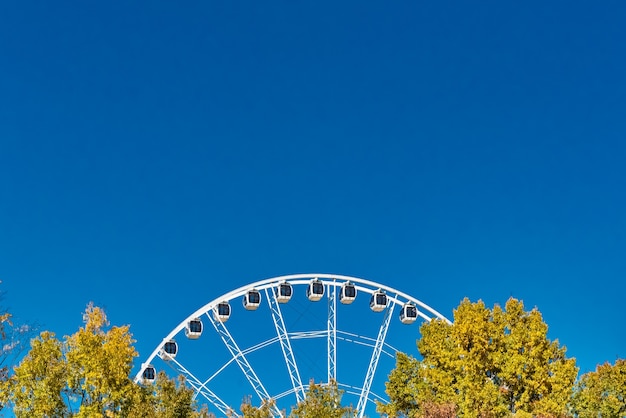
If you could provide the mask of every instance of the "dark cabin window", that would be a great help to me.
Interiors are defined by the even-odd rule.
[[[155,378],[155,372],[154,368],[150,367],[150,368],[145,369],[143,375],[145,379],[147,379],[151,380]]]
[[[313,293],[316,294],[323,294],[323,285],[320,283],[314,283],[313,286]]]

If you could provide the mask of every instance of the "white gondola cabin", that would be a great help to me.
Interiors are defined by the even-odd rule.
[[[228,302],[224,301],[217,304],[213,311],[215,320],[222,322],[226,322],[229,319],[231,311],[231,308]]]
[[[246,310],[256,310],[259,306],[261,301],[261,297],[260,292],[255,289],[252,289],[246,293],[243,297],[243,305]]]
[[[307,288],[306,294],[309,300],[314,301],[319,301],[323,297],[324,293],[324,286],[322,282],[317,279],[313,279],[309,284]]]
[[[177,353],[178,349],[177,343],[173,340],[168,340],[170,341],[165,342],[159,353],[160,357],[164,360],[170,360],[175,358]]]
[[[379,289],[372,294],[370,301],[370,308],[375,312],[379,312],[383,311],[386,307],[388,302],[387,300],[387,296],[384,291]]]
[[[285,282],[281,282],[275,290],[276,294],[277,301],[280,303],[287,303],[291,299],[293,291],[292,287],[289,283]]]
[[[400,319],[403,324],[411,324],[416,321],[418,314],[417,307],[411,303],[407,303],[403,305],[400,315]]]
[[[352,283],[348,281],[341,286],[340,299],[341,304],[350,304],[356,299],[357,291],[356,287]]]
[[[187,322],[185,329],[185,334],[187,338],[192,339],[197,339],[201,336],[203,329],[203,325],[200,319],[195,318]]]
[[[156,371],[154,367],[152,365],[148,365],[143,371],[141,381],[144,383],[152,383],[155,381],[156,377]]]

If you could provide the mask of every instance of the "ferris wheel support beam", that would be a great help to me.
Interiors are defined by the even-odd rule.
[[[208,401],[225,415],[230,416],[238,417],[230,407],[218,396],[213,392],[192,373],[179,362],[175,359],[172,359],[168,362],[172,368],[185,377],[186,381],[196,392],[196,397],[199,394],[206,398]]]
[[[275,293],[265,289],[265,292],[271,312],[278,339],[280,343],[284,358],[289,374],[296,398],[297,402],[298,403],[304,400],[306,395],[303,387],[299,371],[291,345],[289,335],[287,332],[281,310]]]
[[[235,341],[223,322],[215,319],[209,312],[205,313],[221,338],[223,342],[241,369],[259,398],[263,401],[269,401],[270,397],[267,391],[250,364],[244,354]],[[276,406],[274,413],[278,416],[283,416]],[[217,308],[214,308],[213,313],[217,315]]]
[[[337,360],[336,351],[337,331],[336,326],[336,286],[332,285],[328,285],[328,317],[327,326],[328,334],[327,339],[328,361],[328,384],[332,380],[336,381],[336,364]]]
[[[395,307],[395,303],[390,303],[390,306],[385,311],[385,316],[381,325],[375,345],[372,354],[364,382],[356,409],[358,413],[359,418],[363,418],[365,411],[365,407],[368,401],[371,387],[383,347],[385,342],[393,311]]]
[[[196,384],[189,382],[190,385],[196,389],[197,393],[203,396],[214,406],[222,413],[226,416],[230,416],[239,417],[228,405],[213,392],[205,386],[197,386]]]

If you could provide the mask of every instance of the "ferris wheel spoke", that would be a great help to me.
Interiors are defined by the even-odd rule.
[[[395,307],[395,303],[391,302],[385,311],[385,315],[379,331],[378,335],[372,354],[366,375],[357,406],[357,410],[360,418],[364,417],[365,407],[369,397],[370,391],[376,370],[385,341],[390,323],[393,311]]]
[[[168,362],[172,368],[185,377],[185,381],[193,388],[197,395],[200,394],[225,415],[230,416],[237,416],[227,404],[218,396],[206,386],[206,383],[202,383],[199,379],[182,364],[178,360],[171,358]]]
[[[327,352],[328,358],[327,363],[328,381],[329,383],[337,378],[336,371],[336,364],[337,360],[336,349],[337,336],[336,321],[337,308],[336,301],[337,301],[336,294],[336,286],[333,284],[328,284],[328,310],[327,333]]]
[[[216,408],[226,416],[230,416],[239,417],[226,403],[213,392],[205,386],[194,382],[189,382],[189,385],[195,389],[197,393],[201,395],[206,399]]]
[[[270,397],[267,391],[243,353],[223,322],[215,318],[206,311],[206,315],[209,319],[233,358],[237,363],[259,398],[263,401],[269,401]],[[275,412],[277,416],[281,416],[281,412],[275,407]],[[213,313],[217,313],[216,308]]]
[[[305,397],[305,393],[303,387],[299,371],[291,345],[290,339],[285,326],[284,321],[276,293],[272,292],[265,288],[265,293],[267,298],[279,342],[280,342],[283,355],[288,371],[297,402],[303,401]]]

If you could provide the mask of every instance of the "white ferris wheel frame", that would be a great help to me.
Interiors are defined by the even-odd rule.
[[[224,294],[201,307],[186,318],[163,339],[163,344],[159,345],[142,364],[134,380],[141,383],[144,371],[161,352],[164,343],[171,340],[184,329],[189,321],[200,318],[208,318],[231,355],[230,359],[210,377],[203,382],[174,358],[170,360],[176,370],[186,377],[186,382],[196,391],[196,396],[201,395],[222,413],[236,415],[230,406],[208,388],[208,383],[229,365],[236,362],[258,396],[262,400],[278,399],[294,393],[298,402],[304,399],[309,385],[303,384],[291,345],[291,340],[310,338],[327,338],[327,365],[328,381],[337,380],[336,371],[336,346],[338,338],[358,343],[354,338],[370,342],[360,343],[374,348],[372,353],[367,372],[362,387],[347,386],[337,382],[347,393],[360,396],[356,409],[358,418],[364,417],[366,403],[386,400],[370,391],[380,356],[386,346],[395,353],[395,349],[386,342],[387,331],[396,305],[404,306],[409,303],[417,307],[417,315],[427,321],[438,319],[451,323],[445,316],[421,301],[403,292],[380,283],[351,276],[318,273],[316,274],[298,274],[279,276],[250,283]],[[277,336],[243,350],[237,344],[224,323],[214,318],[218,304],[242,297],[251,290],[264,291],[270,308]],[[287,332],[280,307],[275,292],[270,291],[283,283],[294,285],[306,285],[316,279],[323,283],[328,299],[328,317],[326,330],[295,332]],[[388,302],[384,311],[383,319],[376,339],[360,336],[336,330],[337,289],[349,281],[358,291],[371,295],[379,290],[386,293]],[[280,343],[286,366],[290,376],[292,388],[286,392],[270,396],[247,359],[245,355],[277,342]],[[276,406],[274,415],[282,417],[282,413]]]

